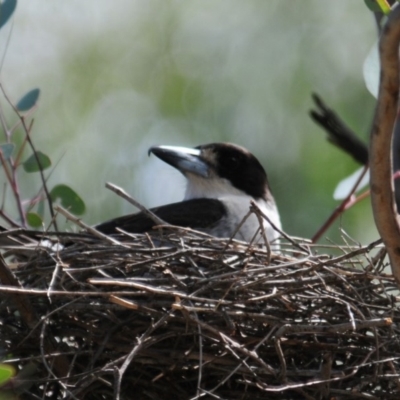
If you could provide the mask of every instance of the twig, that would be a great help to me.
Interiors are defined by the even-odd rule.
[[[222,299],[213,300],[208,298],[204,298],[190,295],[186,295],[184,292],[172,291],[148,285],[143,285],[145,284],[125,280],[121,279],[101,279],[89,279],[88,282],[94,285],[118,286],[123,287],[129,287],[155,294],[170,297],[177,297],[194,301],[207,302],[227,305],[232,303],[231,301],[221,300]],[[2,289],[0,286],[0,292]]]
[[[106,241],[110,243],[118,245],[122,245],[119,241],[100,232],[81,221],[81,220],[70,213],[62,207],[55,204],[54,209],[54,210],[61,214],[69,220],[73,222],[80,227],[86,230],[90,233],[97,237]]]
[[[146,347],[146,343],[149,338],[151,333],[152,333],[166,321],[171,316],[172,311],[163,315],[155,324],[151,324],[147,330],[141,336],[137,338],[137,344],[126,357],[122,365],[118,370],[117,377],[117,381],[114,388],[114,400],[120,400],[120,393],[122,378],[126,370],[135,356],[144,348]]]
[[[57,224],[54,212],[53,203],[49,192],[47,186],[46,179],[44,175],[43,168],[41,163],[34,145],[30,137],[30,132],[33,125],[33,119],[30,124],[28,129],[26,125],[24,116],[20,116],[25,132],[26,137],[30,146],[32,150],[36,161],[39,167],[39,172],[41,177],[42,185],[44,192],[45,192],[51,217],[52,224],[53,224],[56,231],[58,230]]]
[[[239,231],[243,225],[250,216],[252,212],[249,210],[236,227],[235,229],[227,241],[224,249],[222,253],[224,253],[226,249],[227,249],[234,239],[236,235]]]
[[[121,188],[111,183],[107,182],[105,186],[112,191],[132,204],[139,209],[158,225],[171,225],[166,222],[153,213],[153,212],[142,205]]]
[[[338,116],[333,110],[329,108],[317,94],[313,93],[312,97],[319,110],[310,110],[310,117],[318,124],[328,132],[328,141],[337,146],[354,158],[358,162],[362,165],[368,165],[368,148],[358,137]]]
[[[271,247],[266,235],[265,228],[263,221],[262,215],[257,211],[261,210],[259,208],[255,208],[253,204],[251,204],[250,209],[255,215],[258,221],[261,232],[262,237],[267,251],[268,257],[267,261],[269,265],[271,261]],[[254,204],[256,203],[252,201]]]
[[[12,157],[10,155],[9,161],[11,168],[11,178],[9,182],[12,187],[12,189],[16,202],[22,225],[26,228],[26,218],[25,213],[22,206],[22,201],[20,195],[19,187],[18,182],[16,176],[16,171],[17,167]],[[12,108],[16,114],[21,118],[18,111],[9,98],[4,88],[2,83],[0,81],[0,88],[5,98]],[[6,124],[2,109],[0,106],[0,117],[8,142],[11,134]]]
[[[337,218],[347,209],[349,208],[349,204],[361,181],[365,175],[368,170],[368,166],[365,166],[362,172],[352,188],[350,192],[346,198],[339,204],[331,214],[326,221],[314,235],[312,238],[312,243],[316,243]]]
[[[304,325],[291,325],[287,324],[281,327],[276,333],[276,337],[279,338],[286,334],[290,334],[297,333],[297,334],[306,332],[311,333],[338,333],[347,331],[352,330],[357,330],[376,327],[381,327],[393,325],[393,321],[389,318],[384,318],[382,319],[378,319],[358,321],[355,322],[353,321],[346,323],[339,324],[333,325],[320,326]]]
[[[23,226],[26,227],[26,219],[25,214],[23,210],[22,203],[20,196],[19,187],[16,178],[16,169],[13,162],[11,155],[9,160],[11,167],[11,171],[9,171],[6,161],[3,154],[2,150],[0,148],[0,160],[4,170],[6,177],[12,188],[13,193],[16,201],[18,210],[21,220]]]
[[[288,235],[276,226],[264,212],[260,209],[256,203],[252,199],[251,204],[252,206],[272,227],[275,230],[283,237],[287,240],[294,246],[307,253],[307,254],[311,254],[310,253],[309,249],[303,246],[295,241]]]

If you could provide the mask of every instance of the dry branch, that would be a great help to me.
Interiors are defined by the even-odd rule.
[[[398,5],[391,13],[387,22],[382,31],[379,46],[381,69],[379,95],[370,137],[370,178],[371,198],[375,223],[386,247],[390,258],[392,271],[400,287],[400,228],[394,194],[394,186],[392,176],[392,135],[398,110],[399,82],[399,54],[400,32],[400,9]]]

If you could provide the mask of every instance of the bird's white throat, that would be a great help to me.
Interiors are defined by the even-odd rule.
[[[219,237],[229,237],[236,229],[248,213],[250,205],[253,199],[260,209],[271,221],[278,229],[282,229],[278,210],[273,199],[266,201],[263,199],[256,200],[242,191],[234,187],[228,180],[217,177],[206,179],[190,174],[188,177],[188,182],[185,196],[185,200],[200,198],[210,198],[220,200],[224,205],[227,211],[227,215],[216,227],[212,228],[210,234]],[[263,238],[259,235],[254,239],[256,233],[259,227],[259,222],[255,214],[251,214],[242,225],[235,236],[236,239],[248,242],[253,241],[259,244]],[[268,242],[276,242],[280,234],[263,218],[263,223]]]

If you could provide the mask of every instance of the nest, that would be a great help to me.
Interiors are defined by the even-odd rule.
[[[14,365],[19,373],[3,388],[18,393],[21,399],[199,399],[398,399],[400,395],[400,320],[398,289],[391,275],[385,273],[384,253],[377,243],[364,247],[343,247],[339,256],[317,255],[307,242],[294,241],[283,246],[280,253],[271,253],[264,248],[210,237],[202,234],[169,227],[157,235],[121,235],[116,242],[87,235],[53,235],[40,246],[17,246],[5,253],[9,267],[2,265],[0,295],[0,339],[3,362]]]

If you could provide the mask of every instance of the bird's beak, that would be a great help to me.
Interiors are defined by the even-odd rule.
[[[210,168],[207,164],[201,157],[201,151],[197,149],[173,146],[157,146],[149,148],[149,155],[152,153],[165,162],[176,168],[185,175],[187,173],[191,173],[206,178],[209,176]]]

